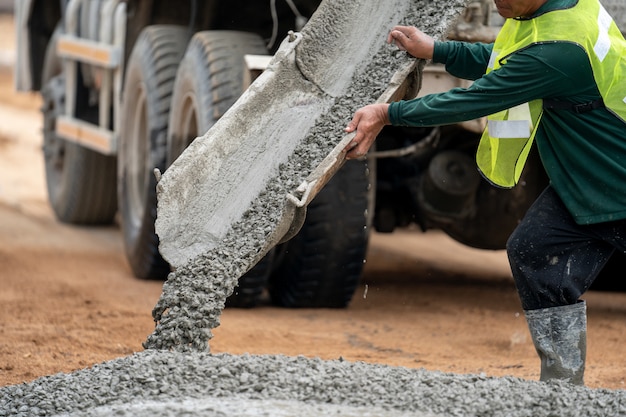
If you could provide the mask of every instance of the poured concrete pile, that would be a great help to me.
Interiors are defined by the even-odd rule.
[[[105,416],[154,417],[165,416],[248,417],[257,416],[280,417],[346,416],[353,417],[396,417],[405,416],[428,417],[472,416],[543,417],[571,416],[600,417],[626,415],[626,391],[595,390],[558,383],[547,384],[510,378],[489,378],[477,375],[466,376],[336,360],[325,361],[300,357],[211,355],[203,353],[188,354],[172,352],[145,351],[131,356],[100,364],[92,368],[67,375],[61,374],[45,377],[28,384],[0,388],[0,416]]]

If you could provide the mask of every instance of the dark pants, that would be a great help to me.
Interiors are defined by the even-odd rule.
[[[531,207],[507,242],[507,252],[513,275],[524,310],[532,310],[574,304],[589,287],[615,250],[626,252],[626,220],[588,225],[578,225],[552,188],[548,187]]]

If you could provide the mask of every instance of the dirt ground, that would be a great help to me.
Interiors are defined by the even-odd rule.
[[[373,234],[362,284],[348,309],[279,309],[266,304],[254,309],[227,309],[211,343],[212,353],[282,354],[387,364],[457,373],[483,373],[489,376],[511,375],[529,379],[538,379],[539,367],[503,252],[480,251],[465,247],[439,233],[405,230],[386,235]],[[38,96],[14,92],[10,64],[14,56],[11,17],[0,15],[0,216],[0,386],[19,383],[58,372],[69,372],[141,350],[141,344],[154,327],[150,313],[161,291],[162,282],[135,280],[123,255],[121,237],[117,227],[93,228],[67,226],[56,222],[47,204],[41,148],[41,122]],[[588,361],[586,379],[587,386],[624,389],[626,328],[626,294],[591,292],[585,296],[589,305]]]

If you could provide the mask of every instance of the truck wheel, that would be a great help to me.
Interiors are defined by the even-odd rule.
[[[340,308],[348,305],[359,282],[363,267],[369,237],[368,204],[370,199],[368,170],[365,161],[348,161],[308,206],[306,220],[300,232],[293,238],[279,247],[276,262],[275,271],[270,278],[269,290],[271,298],[274,303],[285,307]]]
[[[140,35],[129,58],[124,82],[122,112],[123,118],[120,129],[118,163],[118,195],[121,225],[127,258],[133,272],[139,278],[164,279],[170,271],[168,263],[162,258],[158,250],[158,238],[155,233],[154,224],[156,217],[156,179],[153,173],[154,168],[165,170],[168,119],[171,99],[176,72],[188,40],[188,30],[183,27],[164,25],[145,27]]]
[[[624,267],[626,264],[626,254],[616,251],[611,257],[589,289],[597,291],[618,292],[626,292],[626,283],[623,278]]]
[[[229,31],[206,31],[197,33],[191,40],[177,73],[172,102],[169,125],[167,159],[168,167],[195,138],[204,134],[234,103],[244,91],[245,54],[267,54],[267,50],[263,41],[257,34]],[[231,296],[227,299],[226,306],[247,308],[255,306],[266,285],[271,265],[272,254],[269,254],[251,270],[239,279],[238,285]]]
[[[56,120],[63,111],[65,100],[65,78],[62,72],[61,60],[56,52],[56,42],[59,30],[55,30],[46,51],[42,76],[43,152],[48,196],[52,210],[61,222],[77,224],[107,224],[113,221],[117,209],[116,188],[116,161],[114,157],[109,157],[58,137],[55,132]],[[88,119],[97,115],[97,107],[79,106],[78,116]],[[87,92],[79,88],[79,96],[85,96]]]

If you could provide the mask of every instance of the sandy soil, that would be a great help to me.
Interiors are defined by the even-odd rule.
[[[330,359],[341,357],[345,359],[463,373],[483,373],[490,376],[510,375],[530,379],[538,379],[538,364],[503,252],[478,251],[461,245],[434,231],[424,234],[410,229],[390,234],[373,236],[363,281],[349,308],[340,310],[282,309],[264,305],[252,310],[227,309],[211,343],[213,352],[302,355]],[[47,204],[41,150],[41,125],[38,96],[13,92],[11,69],[1,65],[13,57],[12,22],[8,16],[0,16],[0,142],[0,303],[0,386],[19,383],[58,372],[68,372],[141,350],[141,344],[154,327],[150,313],[161,291],[162,283],[135,279],[125,261],[118,227],[96,228],[72,227],[56,222]],[[590,387],[624,388],[624,345],[626,341],[626,294],[591,292],[586,297],[589,304],[589,343],[586,382]]]

